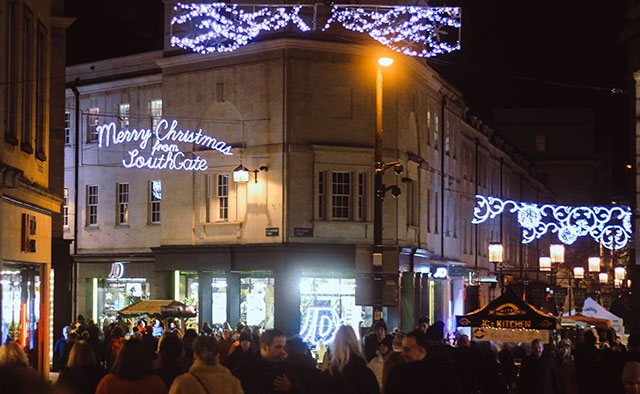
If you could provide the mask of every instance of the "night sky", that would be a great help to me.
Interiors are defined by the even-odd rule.
[[[570,0],[547,3],[498,0],[470,0],[466,1],[448,1],[446,5],[463,5],[462,50],[428,62],[461,91],[473,112],[490,125],[494,108],[535,107],[576,108],[591,108],[595,116],[596,136],[612,140],[614,157],[613,168],[614,194],[630,194],[630,171],[624,167],[627,162],[632,162],[633,146],[628,126],[631,79],[626,73],[625,49],[619,41],[620,30],[623,26],[626,1],[615,1],[608,4]],[[66,15],[79,18],[68,29],[67,64],[75,64],[163,48],[163,4],[161,0],[113,0],[106,2],[79,0],[66,0]],[[623,93],[612,95],[611,88],[622,89]],[[434,0],[429,5],[443,4]],[[423,0],[413,4],[426,5]]]

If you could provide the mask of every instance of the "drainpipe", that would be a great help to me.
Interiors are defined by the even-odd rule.
[[[445,161],[445,124],[446,123],[445,118],[446,98],[444,95],[441,100],[441,122],[440,126],[441,148],[441,211],[441,218],[440,224],[441,228],[441,255],[444,259],[445,251],[445,238],[444,229],[445,211],[444,213],[445,205],[445,171],[444,167]]]
[[[479,195],[479,140],[477,137],[475,140],[475,195]],[[476,225],[474,226],[475,244],[475,248],[474,259],[475,257],[474,267],[477,273],[479,263],[478,246],[478,226]]]
[[[79,81],[78,77],[74,82],[74,86],[71,87],[75,97],[75,137],[74,146],[75,150],[74,161],[74,217],[73,244],[72,280],[72,319],[74,319],[77,315],[76,311],[77,305],[77,263],[76,259],[78,248],[78,215],[79,193],[79,157],[80,135],[80,94],[77,88]]]

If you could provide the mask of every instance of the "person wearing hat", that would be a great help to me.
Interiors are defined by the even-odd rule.
[[[246,392],[248,388],[248,377],[252,368],[254,368],[257,361],[257,356],[252,346],[252,337],[251,333],[248,329],[244,329],[240,334],[239,339],[239,344],[235,349],[225,360],[222,364],[228,368],[234,376],[238,378],[243,384],[243,390]]]
[[[567,339],[563,339],[558,344],[556,361],[559,380],[561,384],[561,394],[577,394],[578,392],[577,380],[575,364],[571,350],[571,342]]]
[[[391,335],[387,334],[387,328],[386,324],[382,318],[375,323],[373,327],[374,331],[365,337],[364,346],[364,353],[367,363],[369,362],[377,356],[380,346],[385,339],[388,338],[392,339]]]

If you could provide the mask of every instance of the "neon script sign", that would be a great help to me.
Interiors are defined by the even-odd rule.
[[[510,200],[503,200],[490,196],[476,195],[476,203],[472,224],[479,224],[487,220],[492,219],[506,210],[517,215],[518,224],[522,229],[523,243],[529,243],[550,231],[552,233],[557,233],[558,239],[565,244],[570,245],[574,243],[578,237],[590,235],[596,242],[611,250],[619,250],[626,246],[632,236],[631,215],[631,209],[626,206],[605,207],[601,206],[568,206],[545,204],[541,205]]]
[[[196,132],[189,130],[178,130],[178,120],[173,120],[170,125],[166,119],[161,119],[154,130],[150,129],[117,130],[115,122],[108,123],[96,126],[96,131],[98,135],[98,148],[126,143],[137,142],[139,149],[128,150],[129,157],[122,160],[124,168],[142,168],[166,170],[202,171],[209,169],[207,160],[196,154],[194,158],[186,157],[185,153],[179,148],[178,143],[193,143],[221,153],[225,155],[233,155],[230,145],[213,137],[203,134],[201,129]],[[150,152],[146,156],[144,150],[150,147]]]

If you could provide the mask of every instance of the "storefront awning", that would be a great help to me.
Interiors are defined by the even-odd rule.
[[[556,328],[556,318],[545,314],[532,306],[520,298],[512,291],[507,289],[502,295],[483,307],[466,315],[456,317],[458,327],[486,327],[500,329],[523,329],[550,330]]]
[[[594,317],[582,315],[583,314],[578,314],[574,315],[569,315],[571,316],[566,315],[562,316],[562,321],[565,322],[565,320],[571,320],[576,321],[583,322],[591,326],[594,326],[601,329],[607,329],[611,328],[611,321]]]
[[[196,316],[196,312],[192,310],[189,306],[178,301],[172,300],[140,300],[129,306],[124,308],[118,312],[121,316],[129,318],[133,317],[144,316],[142,315],[167,318],[187,318]]]

